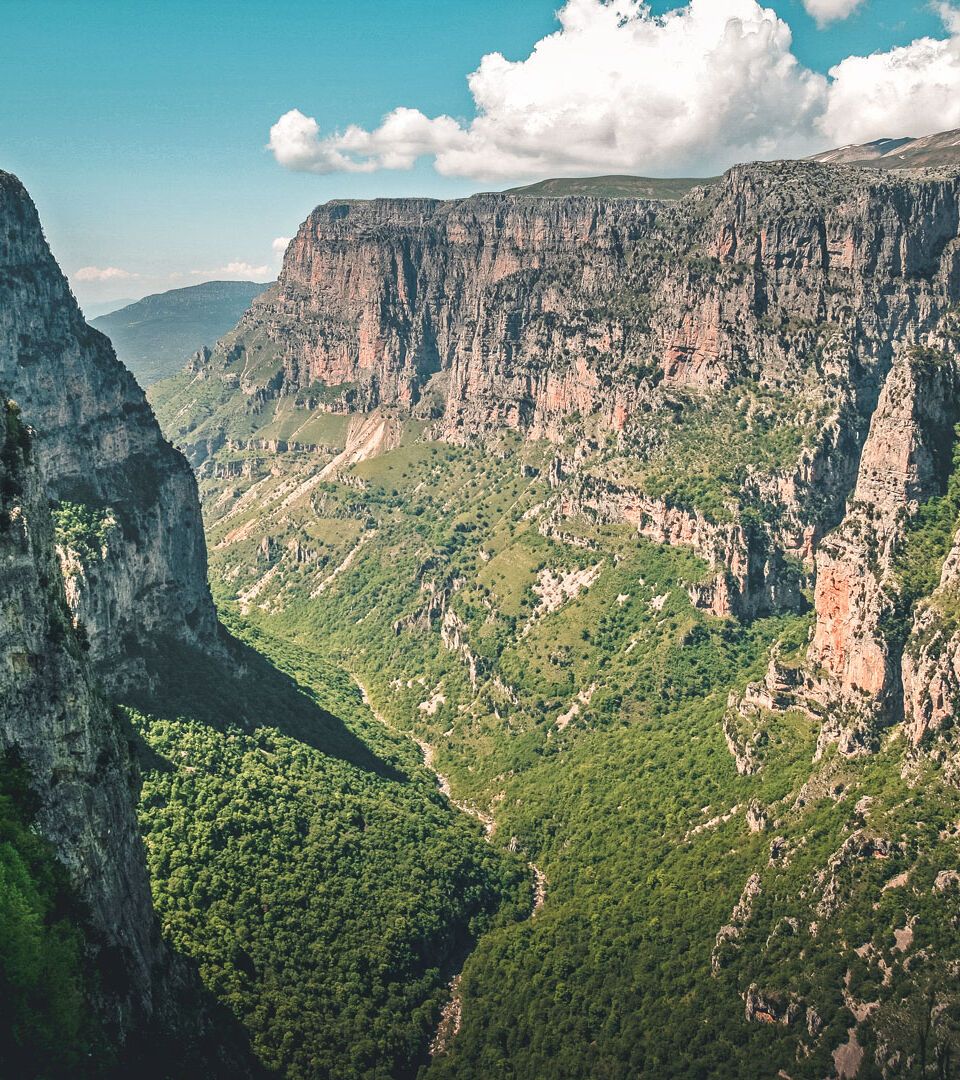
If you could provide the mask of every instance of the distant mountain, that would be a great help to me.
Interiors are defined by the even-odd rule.
[[[881,139],[861,145],[848,145],[816,155],[811,160],[829,164],[844,164],[888,170],[897,170],[960,165],[960,128],[919,138]]]
[[[236,324],[253,299],[267,288],[269,283],[212,281],[197,285],[148,296],[119,310],[93,319],[91,324],[110,338],[119,357],[134,374],[141,385],[145,386],[176,373],[196,349],[204,344],[213,344]]]
[[[673,201],[681,198],[695,187],[709,185],[715,182],[717,178],[672,178],[664,179],[625,175],[610,175],[593,177],[548,179],[534,184],[508,189],[505,193],[536,197],[554,197],[558,198],[581,195],[610,198],[652,199]]]
[[[81,304],[85,317],[90,320],[112,313],[135,303],[137,298],[128,297],[113,300]]]

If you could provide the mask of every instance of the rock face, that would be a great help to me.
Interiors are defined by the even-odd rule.
[[[950,467],[953,433],[959,412],[957,367],[951,354],[942,352],[935,363],[916,350],[910,351],[896,362],[886,381],[862,455],[858,479],[847,514],[841,527],[825,541],[818,552],[815,603],[817,622],[808,660],[825,675],[827,697],[835,703],[852,705],[857,713],[898,716],[900,697],[900,651],[902,644],[890,630],[897,617],[898,589],[893,561],[903,541],[906,524],[921,502],[939,493]],[[846,750],[854,748],[848,731]]]
[[[917,611],[910,636],[904,650],[902,669],[905,720],[909,737],[916,746],[929,735],[952,725],[960,709],[960,533],[958,533],[943,569],[939,588]]]
[[[25,766],[40,807],[36,826],[55,847],[90,915],[91,931],[88,940],[93,965],[101,965],[109,953],[122,980],[108,989],[99,1003],[110,1035],[122,1044],[132,1029],[153,1021],[170,1005],[171,983],[178,978],[154,918],[142,848],[130,793],[130,765],[121,732],[108,707],[91,688],[91,673],[70,620],[54,544],[53,527],[41,478],[33,462],[29,435],[16,410],[6,405],[0,426],[0,650],[0,749],[15,756]]]
[[[154,913],[132,794],[133,771],[122,726],[95,684],[117,688],[136,671],[135,651],[153,635],[168,634],[213,641],[215,618],[205,578],[205,552],[194,480],[184,460],[163,438],[138,386],[116,360],[105,337],[87,328],[45,243],[33,205],[16,178],[0,172],[0,651],[0,750],[20,763],[36,798],[36,826],[64,864],[89,916],[83,929],[91,969],[105,974],[93,1005],[120,1060],[143,1063],[132,1048],[139,1040],[150,1044],[148,1069],[179,1071],[174,1062],[181,1051],[215,1075],[248,1075],[244,1054],[218,1049],[216,1038],[201,1052],[210,1018],[195,973],[165,947]],[[70,540],[56,537],[54,519],[69,503]],[[100,524],[105,542],[83,535],[92,521]],[[168,1058],[170,1036],[178,1046]]]
[[[220,350],[220,364],[271,356],[270,379],[258,367],[257,384],[273,393],[294,393],[322,383],[340,408],[367,409],[387,402],[438,414],[449,437],[482,434],[490,424],[551,436],[564,416],[597,412],[615,432],[649,400],[650,385],[717,388],[748,374],[773,385],[802,375],[819,347],[825,377],[855,382],[854,398],[876,399],[876,383],[859,370],[888,364],[892,344],[929,326],[947,282],[939,279],[955,264],[960,207],[960,184],[955,179],[917,183],[798,163],[790,165],[737,167],[719,183],[673,204],[580,197],[556,200],[489,194],[455,202],[399,200],[326,204],[312,213],[288,248],[279,284],[261,297]],[[815,328],[832,327],[829,349]]]
[[[693,549],[710,568],[689,590],[693,603],[717,616],[747,619],[803,607],[815,577],[817,620],[807,668],[779,698],[825,718],[821,747],[836,739],[851,754],[873,746],[877,721],[899,717],[903,695],[901,660],[905,633],[891,635],[891,625],[905,619],[894,571],[907,523],[923,501],[941,490],[950,455],[958,386],[956,345],[947,328],[960,297],[960,177],[948,171],[911,174],[798,162],[740,166],[676,202],[578,197],[552,199],[489,194],[458,201],[394,200],[326,204],[311,214],[288,249],[280,277],[212,353],[197,355],[190,380],[252,421],[290,401],[300,410],[390,417],[422,424],[431,438],[494,443],[506,434],[553,443],[547,529],[559,536],[568,517],[627,524],[652,541]],[[231,437],[204,405],[200,433],[178,432],[197,462]],[[175,416],[197,415],[189,387],[176,402]]]
[[[117,686],[137,673],[130,657],[152,636],[172,633],[194,640],[214,640],[215,616],[206,580],[206,556],[195,481],[183,457],[164,440],[141,389],[115,357],[108,340],[86,324],[44,239],[36,210],[19,181],[5,172],[0,174],[0,388],[21,407],[24,422],[36,431],[34,458],[50,501],[81,505],[96,514],[110,513],[118,524],[102,560],[87,572],[78,567],[71,582],[76,615],[87,631],[100,678]]]

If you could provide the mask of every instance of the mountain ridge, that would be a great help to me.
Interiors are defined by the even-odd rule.
[[[744,165],[677,201],[488,194],[461,200],[336,201],[315,209],[289,246],[280,278],[223,340],[150,394],[166,431],[185,451],[200,477],[217,596],[293,648],[319,645],[358,675],[385,717],[431,746],[457,798],[489,813],[503,842],[540,868],[551,885],[535,922],[481,939],[452,998],[462,1029],[431,1062],[429,1076],[483,1077],[502,1068],[519,1075],[789,1075],[819,1080],[849,1055],[895,1071],[895,1053],[909,1054],[897,1016],[922,1012],[921,989],[960,961],[945,909],[957,847],[956,745],[949,718],[956,710],[956,446],[960,264],[960,176],[949,168],[919,173],[784,161]]]
[[[194,285],[149,295],[110,312],[91,319],[90,324],[110,338],[119,359],[130,369],[143,387],[177,372],[197,348],[216,341],[233,326],[256,296],[269,287],[268,283],[211,280]]]

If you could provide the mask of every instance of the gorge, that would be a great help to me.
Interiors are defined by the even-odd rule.
[[[68,1075],[91,1052],[90,1076],[150,1066],[156,1073],[354,1077],[897,1076],[915,1057],[918,1022],[948,1059],[958,1039],[960,779],[954,723],[960,692],[960,175],[956,166],[900,167],[788,161],[745,165],[665,199],[520,191],[453,200],[333,201],[315,209],[288,245],[278,281],[254,300],[235,328],[144,394],[101,335],[83,322],[22,185],[0,173],[0,480],[0,706],[5,812],[43,842],[76,937],[59,962],[72,973],[71,1039],[51,1039],[67,1013],[39,1014],[44,1075]],[[5,1029],[0,1066],[19,1064]],[[83,967],[112,976],[84,983]]]

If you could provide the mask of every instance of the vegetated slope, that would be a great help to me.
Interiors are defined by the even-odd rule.
[[[0,563],[0,910],[6,917],[0,952],[0,989],[6,1008],[0,1020],[0,1072],[48,1077],[61,1075],[248,1076],[261,1071],[236,1020],[241,1020],[260,1062],[295,1077],[411,1076],[426,1057],[449,980],[475,936],[496,920],[526,917],[533,896],[529,874],[516,858],[484,843],[477,825],[442,798],[415,745],[372,719],[348,675],[259,638],[279,667],[219,627],[208,586],[196,482],[183,457],[163,439],[141,389],[115,357],[106,338],[85,324],[45,243],[35,209],[18,181],[0,173]],[[137,829],[137,796],[147,855]]]
[[[165,933],[176,947],[198,961],[205,985],[244,1023],[260,1061],[281,1075],[297,1078],[413,1077],[426,1057],[450,978],[477,935],[494,925],[525,917],[531,902],[530,878],[521,861],[488,846],[471,819],[451,809],[413,743],[374,720],[350,677],[320,660],[309,648],[292,649],[262,634],[249,640],[299,680],[283,674],[249,646],[225,640],[227,655],[220,664],[170,643],[151,657],[148,668],[160,695],[143,694],[127,710],[142,743],[144,779],[140,807],[156,906]]]
[[[145,297],[119,309],[90,320],[92,325],[110,338],[118,357],[133,373],[140,385],[145,387],[177,372],[201,345],[215,342],[236,324],[253,299],[267,288],[268,284],[239,281],[211,281]]]
[[[151,395],[166,428],[199,471],[217,598],[296,647],[316,647],[360,673],[380,711],[433,746],[457,797],[494,815],[493,842],[534,861],[547,877],[546,901],[533,920],[491,930],[467,962],[459,988],[461,1027],[429,1069],[436,1076],[795,1076],[895,1067],[917,1051],[918,1021],[943,1052],[957,1039],[956,1000],[948,991],[960,954],[956,925],[958,774],[951,718],[957,707],[956,532],[952,455],[957,421],[960,180],[948,173],[918,180],[801,163],[744,166],[676,203],[483,196],[454,203],[387,201],[319,207],[290,246],[280,280],[219,346]]]
[[[624,175],[612,175],[581,178],[559,178],[540,181],[529,185],[507,189],[503,193],[534,197],[548,197],[563,198],[571,196],[588,196],[604,198],[621,198],[667,200],[677,200],[695,188],[715,183],[717,178],[654,178]]]
[[[919,138],[882,139],[860,145],[849,145],[818,154],[812,160],[830,164],[841,164],[889,170],[954,167],[960,164],[960,128]]]

